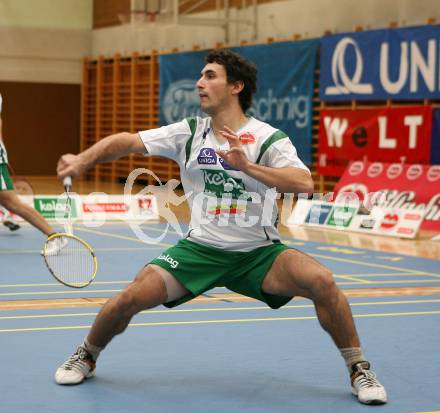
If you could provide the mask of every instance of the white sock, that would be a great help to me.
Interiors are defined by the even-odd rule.
[[[85,338],[83,344],[83,346],[92,357],[94,360],[95,361],[96,361],[100,353],[104,348],[105,347],[99,347],[92,344]]]
[[[339,349],[349,371],[350,374],[351,372],[351,366],[356,363],[361,361],[365,361],[365,357],[364,355],[361,347],[352,347],[350,348],[341,348]]]

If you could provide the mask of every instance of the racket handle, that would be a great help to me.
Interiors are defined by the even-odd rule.
[[[66,189],[70,189],[72,185],[72,180],[71,176],[66,176],[63,180],[63,184]]]

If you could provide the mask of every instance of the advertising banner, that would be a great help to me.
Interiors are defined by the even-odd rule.
[[[407,218],[411,220],[411,214],[424,213],[424,219],[420,228],[435,231],[440,231],[440,165],[430,165],[370,162],[352,161],[335,188],[335,200],[342,192],[354,192],[365,204],[370,209],[375,205],[385,208],[396,209],[401,209],[408,212]]]
[[[267,45],[244,46],[232,49],[255,63],[258,71],[258,85],[252,106],[249,110],[248,114],[281,130],[289,136],[297,150],[300,157],[306,164],[311,164],[311,149],[312,105],[316,59],[319,41],[315,40],[306,40],[278,43]],[[204,59],[207,51],[179,53],[159,56],[160,76],[160,121],[161,125],[177,122],[186,117],[195,115],[204,116],[200,110],[198,93],[196,83],[205,64]]]
[[[315,200],[299,199],[291,215],[288,220],[288,225],[308,225],[343,231],[350,231],[404,238],[415,238],[422,222],[425,211],[423,210],[412,211],[402,208],[386,208],[378,206],[374,206],[370,211],[360,208],[360,205],[348,205],[335,203],[331,203]]]
[[[64,219],[66,212],[66,196],[55,196],[39,195],[35,195],[33,199],[34,203],[34,207],[44,218],[49,219]],[[71,219],[78,219],[78,200],[77,196],[72,196],[71,203]]]
[[[90,195],[82,198],[81,207],[81,219],[85,221],[121,220],[141,220],[156,219],[159,217],[156,199],[153,195],[137,195],[129,197],[125,197],[122,195],[111,195],[101,194],[99,195]]]
[[[102,193],[83,196],[74,193],[70,195],[72,200],[71,209],[71,219],[75,221],[79,220],[91,222],[103,222],[107,220],[143,221],[152,220],[157,220],[159,216],[157,201],[155,195],[136,195],[128,197],[121,195],[109,195]],[[20,196],[21,201],[34,208],[44,217],[49,220],[54,220],[60,223],[64,223],[66,208],[66,199],[64,195],[60,196],[52,195],[39,195],[35,196]],[[0,222],[10,217],[15,221],[23,222],[22,218],[14,214],[10,214],[6,209],[0,208]]]
[[[440,66],[440,25],[428,25],[424,26],[396,29],[374,30],[362,32],[340,34],[321,37],[320,74],[320,100],[327,101],[368,100],[389,100],[440,99],[440,84],[439,80]]]
[[[348,164],[349,160],[361,160],[366,158],[370,161],[393,162],[399,162],[404,157],[405,162],[429,164],[431,157],[432,123],[432,108],[427,106],[353,110],[322,110],[320,114],[320,121],[318,141],[318,172],[324,175],[335,176],[340,176]]]

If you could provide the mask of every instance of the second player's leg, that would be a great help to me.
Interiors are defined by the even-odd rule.
[[[33,208],[22,202],[14,190],[7,190],[5,191],[0,191],[0,204],[10,211],[19,216],[31,224],[45,234],[49,235],[55,231],[48,223],[42,215],[40,214]]]

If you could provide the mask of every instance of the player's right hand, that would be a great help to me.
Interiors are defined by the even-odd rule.
[[[70,176],[74,178],[79,177],[86,168],[81,156],[79,155],[67,154],[63,154],[60,158],[57,165],[57,176],[59,180],[63,180],[66,176]]]

